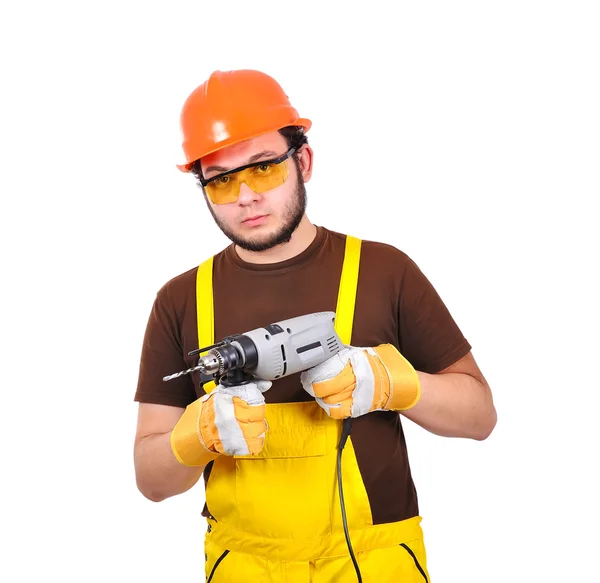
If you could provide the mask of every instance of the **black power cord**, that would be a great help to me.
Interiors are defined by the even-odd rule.
[[[343,526],[347,544],[350,554],[357,576],[358,582],[362,583],[362,576],[352,548],[348,527],[344,500],[343,493],[341,464],[342,460],[342,455],[343,449],[350,434],[352,425],[352,417],[344,419],[343,423],[341,439],[338,445],[337,464],[337,470],[338,486]]]

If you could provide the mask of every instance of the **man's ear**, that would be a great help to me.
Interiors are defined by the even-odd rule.
[[[304,144],[299,151],[297,158],[300,171],[302,176],[305,183],[309,181],[312,175],[313,165],[313,150],[308,144]]]

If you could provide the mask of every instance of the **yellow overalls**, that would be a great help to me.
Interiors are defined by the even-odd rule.
[[[205,539],[205,563],[206,581],[212,583],[229,582],[318,583],[353,582],[358,580],[349,552],[343,528],[337,481],[337,447],[341,434],[341,423],[330,418],[315,401],[296,403],[266,404],[268,430],[262,452],[253,458],[222,455],[215,460],[206,488],[206,502],[211,514]],[[352,547],[364,582],[391,583],[422,583],[429,580],[420,516],[394,523],[373,525],[370,508],[350,436],[342,455],[342,480],[346,513]],[[336,330],[343,343],[350,344],[353,322],[361,243],[359,239],[347,237],[336,312]],[[199,266],[197,280],[197,303],[199,347],[214,344],[214,318],[212,288],[212,257]]]

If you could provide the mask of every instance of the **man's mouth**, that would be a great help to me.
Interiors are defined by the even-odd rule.
[[[250,217],[249,217],[243,221],[243,224],[251,226],[260,224],[266,220],[267,216],[268,215],[255,215]]]

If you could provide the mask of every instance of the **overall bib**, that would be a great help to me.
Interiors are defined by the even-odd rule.
[[[222,455],[214,461],[206,486],[206,503],[210,513],[205,540],[205,581],[213,583],[261,582],[284,583],[321,583],[352,582],[357,580],[344,533],[337,480],[337,450],[342,428],[341,422],[331,419],[315,401],[265,405],[268,428],[262,453],[251,457]],[[391,583],[420,583],[429,582],[420,516],[398,522],[373,525],[369,502],[355,455],[350,434],[342,454],[342,484],[350,540],[364,582]],[[336,330],[343,344],[350,344],[353,322],[361,243],[359,239],[347,237],[336,312]],[[199,266],[197,280],[197,308],[199,347],[214,344],[214,318],[212,288],[212,257]],[[212,382],[204,386],[207,392],[215,388]]]

